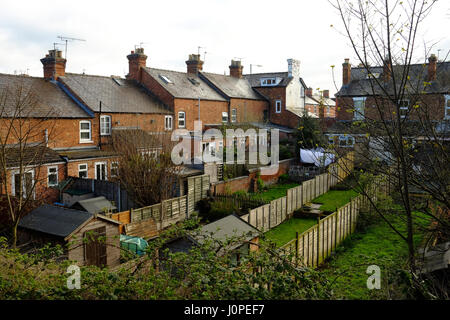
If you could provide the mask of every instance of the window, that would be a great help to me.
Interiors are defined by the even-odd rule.
[[[30,192],[31,193],[33,189],[34,179],[34,175],[33,171],[29,171],[24,173],[23,172],[22,179],[20,179],[20,174],[15,172],[12,176],[13,181],[12,182],[12,194],[19,197],[19,193],[22,188],[22,197],[26,198],[27,197],[31,196]]]
[[[185,113],[184,111],[180,111],[179,113],[178,111],[178,128],[185,128]]]
[[[111,162],[111,166],[110,173],[111,178],[117,177],[119,172],[118,171],[119,167],[118,169],[118,162]]]
[[[343,136],[339,136],[339,146],[342,147],[352,147],[354,145],[354,141],[355,142],[353,137],[349,135],[341,135]]]
[[[172,82],[169,78],[163,75],[160,75],[160,78],[167,84],[171,84]]]
[[[235,123],[237,120],[237,109],[232,109],[231,122]]]
[[[276,100],[275,104],[276,108],[276,113],[281,113],[281,102],[282,104],[281,100]]]
[[[226,123],[227,121],[228,123],[228,113],[226,112],[222,112],[222,122]]]
[[[305,97],[305,87],[304,89],[303,85],[301,85],[300,90],[300,97],[303,97],[301,98]]]
[[[357,98],[353,98],[354,102],[354,115],[353,120],[364,120],[364,110],[366,97],[359,97]]]
[[[328,144],[330,145],[334,145],[334,136],[328,136]]]
[[[80,121],[80,142],[92,142],[91,137],[91,122],[89,121]]]
[[[261,81],[261,85],[264,86],[275,86],[277,83],[276,78],[262,78]]]
[[[401,100],[399,103],[400,118],[404,119],[407,116],[409,107],[409,100]]]
[[[450,95],[445,95],[445,119],[450,119]]]
[[[101,135],[111,135],[111,116],[107,115],[105,115],[100,117],[100,125]]]
[[[172,116],[165,116],[165,130],[172,130]]]
[[[78,177],[80,178],[87,179],[88,177],[88,165],[86,164],[79,164],[78,167]]]
[[[58,167],[48,167],[48,185],[49,187],[58,185]]]
[[[100,163],[95,163],[95,179],[98,180],[107,180],[107,174],[106,169],[107,169],[105,161]]]

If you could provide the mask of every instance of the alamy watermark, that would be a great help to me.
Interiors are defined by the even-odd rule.
[[[241,164],[259,164],[264,166],[261,169],[261,175],[272,175],[278,172],[279,162],[279,129],[259,129],[258,132],[252,128],[248,129],[244,132],[242,128],[234,129],[225,129],[225,138],[219,129],[209,129],[202,133],[202,121],[195,121],[193,136],[187,129],[177,129],[173,131],[171,138],[172,142],[178,142],[173,149],[171,154],[171,158],[174,164],[178,165],[185,164],[192,164],[192,158],[194,164],[210,163]],[[192,157],[191,151],[191,144],[193,140],[194,146],[194,157]],[[270,138],[270,155],[269,155],[268,146],[269,136]],[[248,154],[249,158],[247,163],[246,154]],[[225,156],[222,152],[226,149]],[[270,130],[270,137],[268,134]]]
[[[370,290],[377,289],[381,289],[381,271],[379,266],[375,265],[371,265],[367,267],[366,273],[370,275],[367,280],[367,288]]]
[[[81,274],[79,266],[75,265],[70,265],[67,269],[66,273],[70,274],[67,279],[67,288],[71,290],[76,289],[80,289],[81,287]]]

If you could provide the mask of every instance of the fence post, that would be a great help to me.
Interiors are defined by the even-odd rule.
[[[318,217],[318,221],[317,236],[317,266],[319,266],[320,260],[320,229],[321,222],[320,221],[320,217]]]
[[[338,228],[338,217],[339,213],[336,209],[335,222],[335,235],[334,239],[335,237],[334,247],[334,251],[336,251],[337,244]]]
[[[296,265],[298,265],[299,253],[299,234],[300,233],[296,232],[296,239],[295,246],[296,250],[295,254],[296,260]]]

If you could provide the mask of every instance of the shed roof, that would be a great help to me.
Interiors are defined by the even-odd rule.
[[[96,112],[100,112],[100,100],[102,103],[101,111],[107,113],[144,113],[167,114],[172,113],[164,104],[147,90],[132,80],[128,80],[118,77],[112,77],[81,74],[66,73],[66,75],[58,79],[67,87],[90,108]]]
[[[48,205],[42,205],[34,210],[26,216],[21,219],[19,223],[20,227],[35,231],[41,232],[59,237],[65,238],[69,236],[79,228],[93,218],[95,216],[88,212]]]
[[[183,72],[151,68],[146,67],[142,69],[151,76],[165,89],[175,98],[197,99],[199,98],[205,100],[226,101],[226,99],[215,90],[212,88],[203,80],[198,75],[190,74]],[[167,78],[170,82],[164,81],[163,77]]]
[[[74,204],[72,207],[76,207],[80,206],[86,211],[92,214],[102,213],[103,212],[104,212],[106,208],[108,211],[117,209],[117,207],[115,206],[108,200],[103,196],[99,196],[101,197],[90,198],[90,199],[81,200]]]
[[[21,76],[5,74],[0,74],[0,91],[6,92],[6,101],[5,108],[0,111],[0,116],[5,117],[14,115],[35,118],[88,118],[91,116],[81,108],[66,94],[61,90],[55,82],[47,81],[42,78],[26,76]],[[22,111],[18,114],[17,106],[20,101],[28,101],[29,108],[22,105]],[[19,99],[17,93],[19,88],[23,90]],[[27,100],[24,97],[28,95]]]
[[[6,147],[6,163],[8,168],[12,168],[20,166],[26,167],[31,166],[37,166],[54,163],[58,163],[63,161],[59,154],[50,148],[40,145],[31,145],[27,146],[21,151],[19,147],[15,145]]]

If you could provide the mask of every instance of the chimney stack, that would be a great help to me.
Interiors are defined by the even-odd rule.
[[[231,65],[229,66],[230,72],[230,76],[237,78],[242,78],[243,65],[242,67],[241,62],[242,61],[231,60]]]
[[[293,59],[287,59],[288,65],[288,77],[291,78],[299,78],[300,76],[300,61]]]
[[[146,63],[147,57],[144,53],[144,49],[142,48],[137,48],[136,51],[131,51],[131,53],[127,57],[129,61],[129,72],[126,76],[127,79],[140,81],[140,69],[144,67],[146,67]]]
[[[388,82],[391,78],[392,74],[392,66],[388,58],[387,57],[384,61],[383,68],[383,80],[384,82]]]
[[[189,60],[186,61],[187,67],[187,73],[190,74],[198,74],[199,71],[202,71],[202,67],[204,62],[200,59],[200,54],[190,54],[189,56]]]
[[[306,96],[310,96],[311,97],[313,93],[313,89],[310,87],[305,90],[305,94]]]
[[[49,54],[40,60],[43,65],[44,71],[44,79],[47,80],[52,80],[50,79],[57,80],[61,76],[65,75],[66,60],[62,56],[62,51],[58,50],[49,50]]]
[[[329,98],[329,90],[323,90],[322,94],[324,98]]]
[[[343,68],[343,85],[347,85],[350,83],[351,79],[351,66],[348,58],[346,58],[344,63],[342,64]]]
[[[427,81],[432,81],[436,80],[437,61],[437,58],[435,54],[432,54],[428,59],[429,63],[428,66],[428,70]]]

